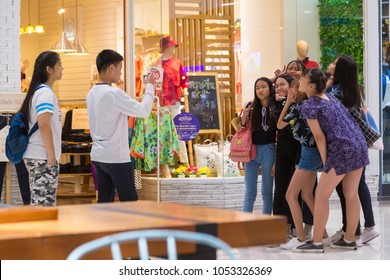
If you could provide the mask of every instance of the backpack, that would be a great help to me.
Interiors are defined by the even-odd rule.
[[[38,130],[38,122],[36,122],[29,133],[27,133],[26,125],[23,120],[23,113],[19,112],[13,117],[10,127],[9,132],[6,138],[5,149],[6,147],[6,155],[8,159],[11,163],[16,164],[23,160],[23,155],[26,151],[29,140],[32,134]],[[48,86],[42,85],[35,90]]]
[[[243,168],[242,163],[248,162],[252,160],[256,157],[256,146],[252,144],[251,117],[246,127],[235,133],[231,141],[230,148],[230,152],[229,156],[231,160],[238,163],[238,168],[242,170]],[[250,107],[249,103],[246,107]],[[240,117],[242,113],[241,110]]]
[[[32,134],[38,130],[38,123],[36,123],[28,134],[27,133],[25,124],[23,120],[23,114],[19,111],[14,117],[11,123],[10,129],[8,134],[6,138],[5,149],[6,147],[6,155],[11,163],[16,164],[22,161],[24,152],[26,151],[29,140]]]

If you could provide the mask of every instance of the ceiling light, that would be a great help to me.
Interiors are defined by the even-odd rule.
[[[74,40],[72,44],[72,47],[75,52],[68,53],[67,55],[89,55],[89,53],[85,46],[82,44],[80,42],[78,38],[78,5],[77,0],[76,1],[76,25],[75,23],[76,28],[76,32]]]
[[[30,23],[30,0],[28,0],[28,24],[25,29],[25,33],[26,33],[30,34],[34,32],[34,28]]]
[[[34,32],[34,26],[33,26],[29,24],[30,25],[26,26],[25,31],[26,33],[30,34]]]
[[[42,25],[41,24],[37,24],[34,29],[35,32],[38,33],[44,33],[44,29]]]
[[[68,40],[65,35],[64,28],[65,26],[64,21],[64,14],[62,14],[62,29],[59,40],[53,44],[51,50],[57,52],[74,52],[77,50],[74,50]],[[64,7],[64,1],[62,0],[62,7]]]
[[[44,33],[44,29],[42,25],[40,23],[40,0],[38,0],[38,23],[39,24],[35,25],[34,31],[37,33]]]

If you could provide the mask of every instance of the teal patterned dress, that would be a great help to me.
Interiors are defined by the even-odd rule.
[[[157,168],[157,112],[152,112],[148,118],[137,118],[135,122],[135,134],[132,140],[131,147],[131,154],[135,159],[136,169],[141,170],[150,171],[153,169]],[[160,139],[159,143],[160,153],[160,164],[174,165],[175,161],[174,156],[179,152],[179,142],[178,137],[171,113],[166,108],[160,108]]]

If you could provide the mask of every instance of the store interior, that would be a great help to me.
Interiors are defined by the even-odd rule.
[[[272,77],[274,70],[282,68],[288,61],[296,58],[296,42],[302,39],[308,41],[310,59],[320,61],[320,43],[318,29],[318,1],[313,0],[265,1],[250,0],[240,1],[196,1],[152,0],[136,0],[132,1],[120,0],[21,0],[20,40],[21,66],[26,78],[21,85],[27,87],[32,74],[34,60],[40,52],[50,49],[64,36],[69,43],[79,43],[83,50],[79,53],[66,52],[60,53],[64,70],[62,79],[55,84],[54,90],[64,111],[64,123],[67,109],[85,109],[85,98],[91,86],[96,82],[97,74],[95,63],[96,55],[103,49],[113,49],[124,55],[125,61],[123,84],[114,85],[126,89],[132,97],[142,96],[142,84],[140,76],[146,72],[149,65],[160,57],[158,42],[165,35],[174,36],[179,45],[175,53],[189,72],[199,71],[215,72],[219,81],[219,100],[222,113],[220,132],[202,134],[193,142],[201,145],[206,138],[216,142],[236,132],[230,122],[245,103],[253,97],[253,81],[260,76]],[[128,49],[125,42],[125,10],[130,10],[132,14],[130,25],[134,27],[134,36],[129,39],[134,48],[134,60],[124,52]],[[130,69],[139,74],[134,81],[125,80]],[[86,179],[78,178],[78,188],[87,188]],[[36,25],[42,25],[44,33],[35,32]],[[84,164],[86,154],[77,160]],[[28,25],[34,28],[32,33],[27,32]],[[209,11],[201,12],[209,4]],[[65,9],[64,13],[58,13],[61,8]],[[127,5],[133,5],[131,10]],[[71,155],[65,155],[70,159]]]

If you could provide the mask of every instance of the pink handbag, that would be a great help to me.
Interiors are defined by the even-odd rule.
[[[230,148],[230,152],[229,156],[231,160],[238,163],[239,169],[243,169],[242,163],[248,162],[252,160],[256,157],[256,145],[253,145],[252,140],[251,122],[252,120],[250,115],[250,119],[246,127],[235,133],[231,141]],[[245,107],[247,108],[251,105],[250,103]],[[243,110],[240,113],[240,117],[241,117]]]

